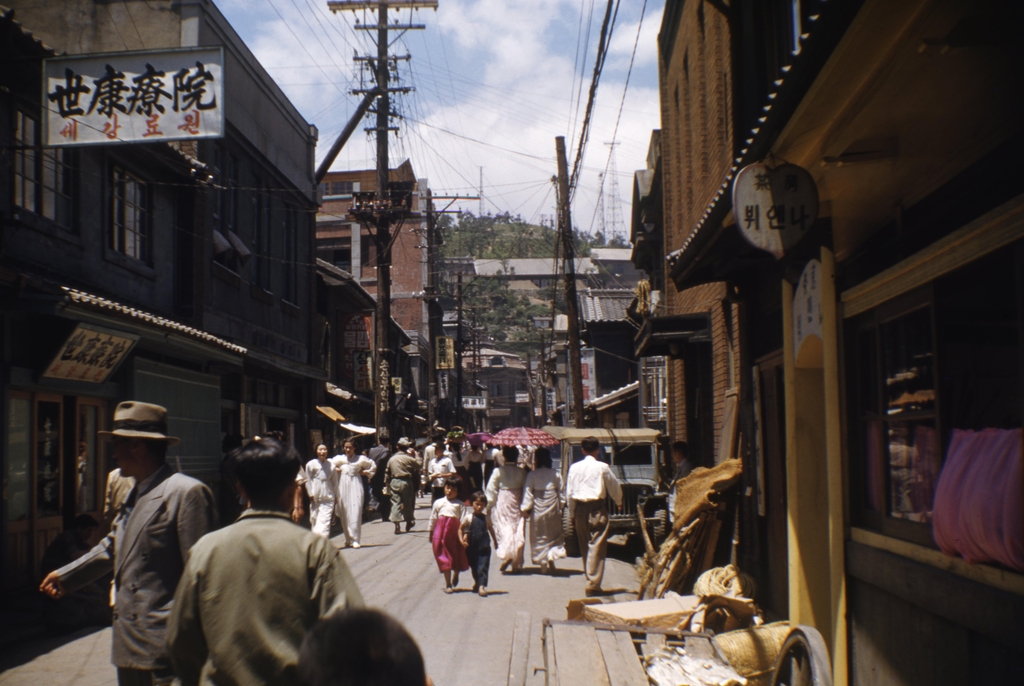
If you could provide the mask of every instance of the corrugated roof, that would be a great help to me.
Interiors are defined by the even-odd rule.
[[[66,286],[61,287],[72,302],[101,310],[110,311],[160,327],[168,329],[203,341],[243,355],[248,352],[247,348],[237,345],[198,329],[134,308],[130,307],[102,297],[86,293]]]
[[[631,289],[588,289],[579,297],[582,305],[584,321],[620,321],[627,319],[627,310],[635,295]]]

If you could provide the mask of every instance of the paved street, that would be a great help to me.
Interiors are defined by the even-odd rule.
[[[462,591],[449,596],[443,593],[444,582],[432,557],[426,531],[429,512],[426,499],[418,500],[417,526],[411,533],[394,536],[392,525],[376,521],[363,525],[363,548],[344,552],[369,606],[381,607],[401,620],[415,637],[424,654],[429,673],[437,686],[504,684],[516,611],[522,610],[532,613],[529,684],[543,684],[543,673],[533,674],[533,668],[544,665],[540,650],[540,620],[545,617],[564,619],[567,600],[583,596],[584,582],[578,559],[560,560],[557,576],[540,575],[537,568],[529,565],[522,575],[500,575],[497,563],[492,561],[490,597],[484,599],[470,592],[473,577],[467,572],[459,583]],[[86,630],[58,639],[42,639],[15,646],[1,661],[0,686],[40,686],[59,683],[69,686],[104,686],[116,684],[114,669],[109,665],[110,629]],[[629,563],[609,558],[604,585],[607,590],[632,591],[636,588],[635,574]]]

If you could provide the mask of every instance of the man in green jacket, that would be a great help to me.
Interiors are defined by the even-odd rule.
[[[250,505],[235,524],[205,536],[195,544],[178,588],[169,624],[168,645],[175,671],[183,686],[222,684],[293,684],[298,682],[297,667],[299,652],[305,633],[321,619],[344,607],[363,607],[361,593],[339,550],[330,541],[291,522],[290,517],[300,462],[295,450],[274,439],[263,439],[238,450],[230,458],[240,494]]]

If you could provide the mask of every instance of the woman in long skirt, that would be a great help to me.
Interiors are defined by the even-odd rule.
[[[466,507],[458,497],[461,485],[459,476],[452,476],[445,479],[444,492],[446,496],[435,501],[432,507],[429,530],[433,553],[440,572],[444,575],[446,585],[444,593],[451,594],[458,584],[460,572],[469,569],[468,558],[459,534]]]
[[[336,510],[346,537],[346,546],[360,548],[361,525],[364,500],[364,486],[362,477],[372,478],[376,470],[376,464],[366,456],[356,454],[354,442],[348,439],[344,444],[344,454],[331,458],[338,476]]]
[[[539,446],[534,453],[535,469],[530,472],[525,479],[523,500],[521,509],[524,514],[529,514],[531,522],[530,531],[530,544],[532,561],[540,566],[542,573],[547,573],[554,569],[554,562],[558,559],[566,557],[562,521],[562,510],[564,506],[562,499],[562,482],[560,474],[551,467],[552,463],[549,449]]]
[[[525,539],[523,514],[521,510],[526,472],[517,465],[518,449],[514,447],[507,447],[503,449],[505,464],[495,469],[487,486],[488,511],[497,541],[496,557],[501,560],[500,571],[505,572],[510,566],[513,573],[521,570],[524,564],[524,553]]]

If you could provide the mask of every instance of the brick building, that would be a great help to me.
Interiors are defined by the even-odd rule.
[[[1024,242],[1024,189],[1019,172],[1024,62],[1017,53],[1014,32],[1024,17],[1019,3],[994,0],[825,2],[667,2],[659,40],[662,116],[660,189],[657,163],[638,176],[637,196],[663,197],[664,271],[664,293],[654,299],[637,342],[669,356],[669,423],[692,443],[712,436],[716,461],[733,454],[744,461],[743,481],[730,507],[739,514],[737,560],[758,582],[758,601],[769,616],[815,627],[825,640],[834,684],[955,684],[1021,680],[1024,638],[1024,538],[1021,463]],[[784,162],[799,166],[815,181],[819,212],[784,249],[771,254],[747,240],[759,207],[732,207],[732,188],[739,170],[756,163],[775,169]],[[694,386],[710,389],[714,413],[693,413]],[[656,270],[649,245],[633,256]],[[981,521],[1014,522],[998,535]],[[634,224],[634,235],[657,232]],[[1003,448],[980,444],[998,437]],[[656,215],[641,204],[639,218]]]
[[[428,396],[429,378],[429,327],[428,304],[423,295],[428,283],[428,269],[426,225],[426,197],[428,189],[426,179],[417,179],[410,161],[406,160],[390,171],[390,184],[404,184],[411,188],[413,216],[391,229],[393,236],[391,274],[391,314],[411,340],[408,351],[417,399],[425,401]],[[321,204],[316,221],[316,251],[319,258],[347,272],[372,296],[376,295],[377,273],[377,248],[373,238],[374,228],[352,220],[348,215],[354,193],[371,193],[376,191],[376,170],[329,172],[320,185]],[[425,412],[426,408],[417,402],[417,412]]]

